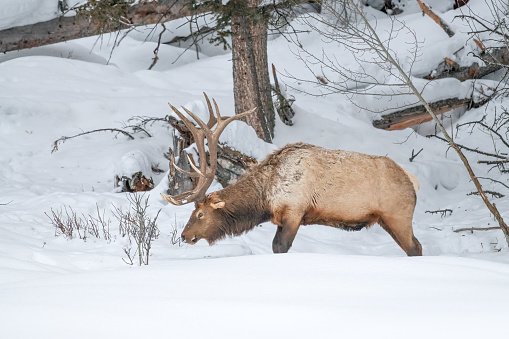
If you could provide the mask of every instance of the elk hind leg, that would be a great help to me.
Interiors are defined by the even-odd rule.
[[[379,222],[382,227],[388,232],[395,241],[405,252],[409,256],[422,256],[422,247],[420,243],[413,233],[412,224],[412,216],[402,216],[400,215],[395,217],[383,217]]]

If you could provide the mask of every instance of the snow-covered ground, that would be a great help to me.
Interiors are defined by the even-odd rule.
[[[347,232],[323,226],[302,226],[288,255],[272,255],[271,244],[276,228],[269,222],[242,236],[226,239],[211,247],[202,241],[195,246],[171,245],[171,232],[176,228],[180,233],[194,206],[168,206],[158,195],[167,188],[166,174],[151,173],[157,187],[149,193],[149,214],[154,215],[161,209],[158,221],[161,234],[153,244],[149,266],[130,266],[123,263],[125,239],[120,238],[111,206],[128,207],[127,195],[114,190],[114,175],[130,175],[138,169],[149,173],[152,166],[168,171],[168,162],[164,156],[171,144],[171,129],[160,121],[146,127],[152,138],[138,132],[133,141],[120,134],[96,133],[66,141],[52,154],[53,142],[59,138],[101,128],[120,128],[133,116],[163,117],[171,112],[167,104],[184,105],[203,117],[206,113],[202,92],[216,99],[223,115],[233,115],[231,54],[204,45],[198,61],[194,51],[163,44],[155,70],[148,71],[158,35],[146,40],[146,30],[141,29],[128,35],[111,54],[112,38],[90,38],[0,55],[0,338],[170,337],[175,338],[297,338],[346,336],[356,338],[487,338],[504,335],[509,299],[509,249],[501,231],[453,232],[457,228],[497,226],[478,195],[466,195],[475,189],[457,156],[440,141],[424,137],[431,125],[391,132],[374,129],[371,123],[378,115],[359,108],[341,93],[321,98],[304,94],[301,90],[314,91],[313,85],[280,76],[280,80],[288,84],[287,94],[294,96],[296,114],[292,128],[277,121],[274,145],[263,144],[242,122],[231,123],[221,139],[258,158],[290,142],[303,141],[327,147],[388,156],[412,172],[421,180],[413,228],[423,247],[424,257],[410,259],[378,225],[358,232]],[[401,16],[422,40],[422,54],[413,69],[416,74],[433,69],[446,56],[450,57],[463,46],[455,61],[467,65],[472,61],[470,53],[475,47],[460,20],[452,20],[456,14],[437,0],[429,2],[458,33],[450,39],[427,17],[422,16],[412,1],[406,1],[405,13]],[[58,236],[46,214],[66,206],[79,213],[95,215],[97,207],[111,220],[112,241],[91,238],[86,241]],[[446,124],[459,143],[492,151],[493,138],[475,129],[456,132],[453,124],[475,120],[508,106],[508,99],[501,99],[486,108],[474,109]],[[44,17],[56,1],[22,1],[0,0],[0,27],[11,27],[16,20]],[[269,61],[281,71],[303,79],[311,76],[295,55],[297,47],[281,36],[269,41]],[[473,84],[447,80],[425,89],[429,99],[466,95]],[[341,47],[323,43],[315,31],[299,35],[299,41],[312,52],[326,47],[330,53],[340,53]],[[479,177],[490,177],[507,184],[507,177],[476,162],[483,156],[467,153]],[[507,195],[494,201],[507,220],[508,189],[484,179],[484,187]],[[404,102],[365,97],[356,102],[373,110]],[[482,1],[471,1],[474,13],[488,13]],[[405,40],[395,40],[393,48],[405,55]],[[378,28],[391,23],[382,15],[378,15]],[[344,65],[353,64],[351,55],[341,53]],[[446,216],[425,212],[450,208]],[[422,147],[423,151],[410,163],[409,158]],[[221,188],[217,182],[210,190]]]

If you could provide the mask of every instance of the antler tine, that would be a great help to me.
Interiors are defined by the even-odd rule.
[[[190,165],[193,170],[195,170],[195,173],[184,170],[175,164],[175,159],[172,153],[170,160],[170,166],[171,166],[181,173],[185,174],[191,177],[195,177],[205,176],[196,166],[193,161],[190,155],[186,154]]]
[[[170,104],[169,104],[172,109],[178,116],[186,126],[192,134],[194,138],[200,160],[200,164],[199,169],[188,154],[188,158],[191,168],[196,172],[189,172],[182,169],[176,165],[174,160],[170,161],[170,165],[178,171],[198,179],[196,187],[192,190],[174,196],[170,196],[165,194],[161,194],[164,200],[175,205],[182,205],[199,199],[205,195],[206,191],[214,179],[215,169],[217,166],[217,161],[209,169],[206,158],[205,143],[205,138],[211,135],[211,129],[198,117],[192,112],[185,107],[181,106],[184,111],[199,125],[200,129],[194,124],[181,112],[177,108]],[[209,119],[209,124],[215,125],[217,120],[213,115],[212,109],[210,103],[208,103],[211,119]]]
[[[216,118],[209,99],[206,93],[204,91],[203,93],[204,95],[206,100],[209,112],[209,120],[207,124],[207,127],[210,129],[216,124],[218,120]],[[215,104],[215,100],[213,98],[214,102]],[[216,111],[217,109],[217,104],[216,106]]]
[[[175,107],[169,104],[172,109],[184,123],[194,136],[200,159],[200,164],[199,169],[188,155],[191,168],[196,172],[191,173],[180,168],[176,165],[174,160],[170,161],[170,165],[180,172],[194,177],[198,177],[198,182],[194,190],[189,191],[173,196],[160,193],[164,200],[175,205],[182,205],[196,200],[203,197],[213,181],[217,167],[217,151],[219,136],[228,124],[245,116],[254,112],[256,108],[231,117],[221,117],[220,111],[216,101],[212,98],[215,109],[215,113],[207,95],[203,93],[207,102],[209,113],[209,122],[206,124],[192,112],[183,106],[180,107],[198,124],[200,128],[198,128],[189,120]],[[207,139],[210,157],[210,168],[207,163],[205,148],[205,138]],[[211,128],[216,125],[214,130]]]
[[[191,132],[196,129],[195,125],[190,122],[178,109],[169,103],[168,103],[169,105],[172,109],[178,116],[181,120]]]
[[[199,176],[206,176],[206,174],[202,173],[202,171],[195,165],[193,160],[192,159],[189,154],[187,154],[190,166],[198,175]],[[191,173],[190,173],[188,174],[193,174]]]
[[[191,197],[192,193],[193,192],[189,191],[178,195],[173,196],[167,195],[163,193],[160,193],[161,197],[166,201],[174,205],[180,206],[181,205],[188,204],[186,203],[191,202],[189,198]]]
[[[219,108],[214,98],[213,99],[214,104],[216,111],[216,113],[218,121],[221,121],[222,119]]]
[[[210,130],[206,127],[208,126],[197,116],[189,110],[183,106],[181,106],[190,117],[193,118],[203,131]]]
[[[214,131],[214,134],[218,137],[226,127],[228,124],[235,120],[238,120],[252,113],[257,110],[257,107],[256,107],[252,109],[229,117],[225,117],[221,118],[220,122],[218,122],[218,125]]]

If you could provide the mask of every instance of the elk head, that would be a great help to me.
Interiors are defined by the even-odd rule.
[[[182,109],[197,123],[199,129],[190,121],[175,107],[169,104],[172,109],[191,132],[194,138],[198,152],[199,158],[199,168],[195,165],[193,160],[189,157],[189,162],[193,171],[189,172],[183,170],[176,165],[173,156],[170,162],[170,166],[172,166],[178,171],[199,179],[197,185],[193,190],[172,196],[161,194],[164,200],[175,205],[183,205],[191,202],[195,202],[195,208],[182,234],[183,240],[193,244],[197,242],[200,238],[208,239],[204,233],[207,229],[207,225],[203,220],[210,220],[206,215],[213,214],[214,210],[225,206],[220,204],[215,205],[208,202],[213,195],[206,198],[206,192],[213,181],[217,167],[217,149],[220,135],[229,123],[235,120],[238,120],[254,112],[256,108],[250,110],[230,117],[222,117],[217,104],[213,98],[215,113],[208,96],[204,93],[208,108],[209,114],[209,121],[206,123],[182,105]],[[210,159],[210,165],[208,167],[205,148],[205,139],[207,139]],[[186,235],[188,232],[190,239]]]
[[[190,244],[194,244],[201,239],[205,239],[210,245],[223,236],[218,225],[222,225],[224,221],[220,211],[225,205],[225,202],[218,197],[216,193],[208,194],[202,202],[195,201],[195,208],[190,218],[181,235],[181,240]]]

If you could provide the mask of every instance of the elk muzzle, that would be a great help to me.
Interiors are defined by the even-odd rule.
[[[181,235],[181,241],[185,243],[193,245],[197,243],[199,239],[196,235],[192,234],[194,235],[189,234],[184,230]]]

